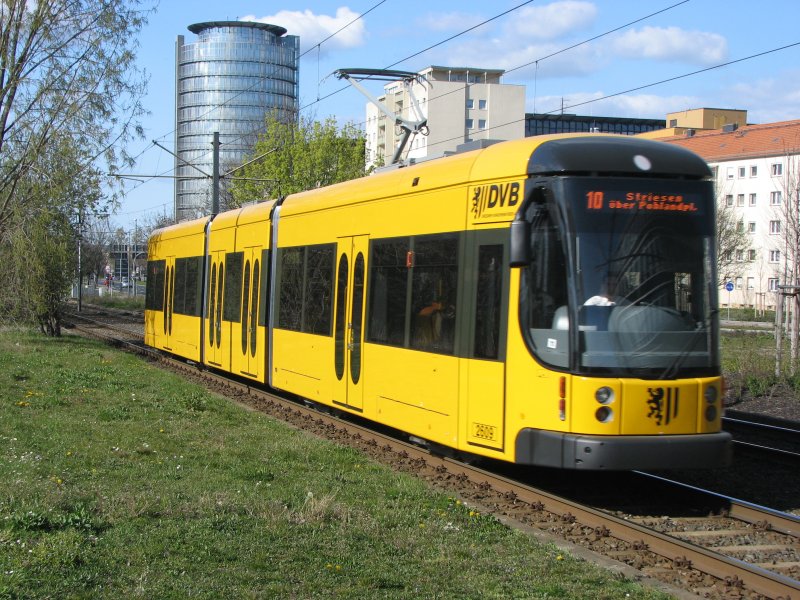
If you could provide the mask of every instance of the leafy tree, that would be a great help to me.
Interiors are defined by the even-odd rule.
[[[365,142],[363,133],[350,123],[339,129],[334,118],[330,117],[323,122],[302,118],[297,122],[287,123],[270,114],[266,120],[264,133],[260,135],[252,157],[264,156],[234,173],[231,205],[238,206],[254,200],[258,201],[277,195],[286,195],[357,178],[365,175]]]
[[[144,76],[135,65],[136,34],[143,25],[151,8],[142,8],[144,0],[3,0],[0,4],[0,242],[11,221],[38,208],[29,195],[22,193],[21,187],[32,178],[41,156],[56,142],[68,138],[83,151],[81,158],[84,167],[101,160],[110,172],[131,161],[123,149],[125,143],[142,130],[135,121],[144,113],[140,102],[145,86]]]
[[[17,182],[16,193],[24,197],[24,203],[18,203],[7,219],[8,226],[0,239],[0,310],[0,319],[38,323],[44,334],[59,336],[63,304],[77,271],[78,217],[87,207],[95,206],[101,197],[101,180],[98,172],[85,166],[85,153],[74,146],[70,138],[57,140],[38,156],[26,175]]]
[[[33,218],[26,220],[23,228],[14,230],[10,245],[12,256],[25,257],[25,261],[17,261],[11,264],[17,284],[18,299],[22,300],[12,307],[14,315],[27,322],[35,320],[43,334],[58,337],[61,333],[62,309],[65,293],[73,281],[76,253],[75,238],[67,216],[55,210],[45,209]]]

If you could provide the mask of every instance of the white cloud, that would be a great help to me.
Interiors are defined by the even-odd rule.
[[[800,71],[796,70],[783,71],[773,78],[756,79],[738,83],[727,89],[721,90],[720,94],[728,98],[735,98],[736,105],[729,108],[748,109],[748,122],[757,123],[766,123],[779,121],[792,120],[800,118]]]
[[[533,79],[561,78],[575,76],[583,76],[596,72],[603,61],[589,45],[573,49],[570,53],[557,54],[536,65],[538,59],[551,55],[563,47],[553,44],[531,44],[518,47],[510,47],[501,37],[492,39],[473,40],[456,46],[444,52],[439,64],[487,68],[514,69],[509,75],[514,81],[532,83]]]
[[[485,37],[493,31],[502,30],[502,35],[507,38],[506,43],[513,39],[514,44],[523,43],[527,40],[551,40],[568,34],[586,27],[596,18],[597,10],[593,3],[579,0],[561,0],[542,6],[527,6],[510,12],[497,21],[492,21],[475,30],[475,35]],[[459,32],[488,20],[496,11],[486,9],[488,13],[481,15],[456,11],[448,12],[430,12],[417,19],[417,24],[431,31],[454,31]]]
[[[594,21],[597,15],[597,10],[594,3],[574,0],[565,0],[542,6],[528,6],[512,14],[506,29],[506,35],[511,35],[514,40],[552,40],[586,28]]]
[[[699,31],[690,31],[675,27],[647,27],[630,31],[619,36],[613,43],[614,50],[620,55],[630,58],[641,58],[661,60],[678,60],[701,65],[710,65],[724,61],[729,53],[726,39],[719,34]]]
[[[310,10],[298,11],[282,10],[273,15],[258,17],[252,15],[243,17],[239,20],[257,22],[278,25],[287,29],[287,34],[300,36],[301,53],[315,46],[333,34],[336,34],[324,43],[320,49],[323,54],[333,50],[357,47],[364,44],[366,35],[365,19],[359,19],[353,22],[360,15],[346,7],[339,7],[334,16],[314,13]]]

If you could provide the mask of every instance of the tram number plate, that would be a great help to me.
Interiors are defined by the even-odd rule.
[[[473,436],[477,438],[488,440],[496,441],[496,426],[489,425],[473,422]]]

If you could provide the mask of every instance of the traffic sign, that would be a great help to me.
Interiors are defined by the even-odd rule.
[[[725,289],[729,292],[733,291],[734,287],[734,285],[731,281],[725,283]]]

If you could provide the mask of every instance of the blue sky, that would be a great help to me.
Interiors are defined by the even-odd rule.
[[[796,0],[764,0],[756,4],[742,0],[649,0],[591,0],[533,1],[515,0],[473,1],[369,0],[263,3],[250,0],[163,0],[140,35],[139,64],[150,76],[149,92],[143,102],[151,114],[144,119],[145,140],[129,146],[132,154],[141,156],[131,172],[141,175],[170,174],[173,158],[150,141],[154,140],[173,149],[174,95],[174,48],[177,35],[184,35],[187,43],[196,37],[186,29],[191,23],[226,20],[256,20],[286,27],[289,34],[300,36],[302,57],[300,67],[300,101],[306,114],[321,120],[333,114],[340,122],[364,120],[365,99],[330,73],[344,67],[391,68],[416,71],[431,65],[464,66],[507,69],[504,83],[526,85],[526,109],[531,112],[567,112],[588,115],[664,118],[667,112],[702,107],[746,109],[749,122],[760,123],[800,118],[800,44],[774,52],[769,51],[800,42]],[[127,183],[128,195],[112,221],[127,229],[160,213],[172,214],[173,187],[170,179],[147,179],[142,183]],[[317,44],[364,13],[368,13],[324,43]],[[723,68],[712,67],[739,60]]]

